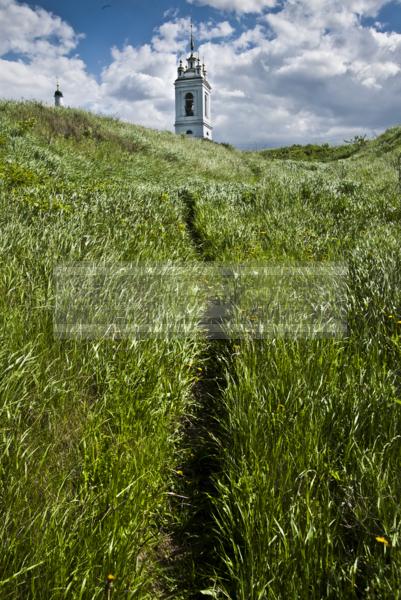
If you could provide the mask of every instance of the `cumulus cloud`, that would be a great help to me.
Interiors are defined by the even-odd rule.
[[[11,98],[33,98],[44,101],[48,100],[55,87],[55,80],[57,76],[61,77],[65,86],[70,90],[69,98],[71,103],[76,105],[89,98],[96,102],[98,94],[98,86],[94,78],[87,73],[85,63],[78,57],[69,57],[70,52],[75,49],[82,35],[76,33],[73,28],[59,17],[39,7],[32,8],[12,0],[0,0],[0,88],[2,97]],[[11,59],[6,56],[11,53],[15,56]]]
[[[176,53],[180,51],[184,51],[188,43],[188,38],[190,27],[190,18],[178,18],[171,21],[166,22],[156,29],[156,32],[152,39],[152,48],[157,52]]]
[[[304,76],[306,80],[319,78],[324,85],[325,79],[342,75],[344,79],[358,81],[363,85],[380,88],[389,78],[397,74],[399,70],[397,64],[401,57],[401,36],[396,33],[385,33],[377,31],[374,27],[364,27],[361,23],[361,16],[376,16],[379,10],[386,4],[386,0],[352,0],[346,3],[342,0],[299,0],[288,3],[280,13],[266,15],[265,20],[274,36],[267,51],[271,64],[275,64],[277,76],[298,77]]]
[[[11,52],[33,55],[44,55],[51,51],[59,55],[63,55],[75,48],[80,36],[76,34],[72,27],[67,24],[59,17],[50,13],[39,7],[33,9],[26,5],[19,4],[13,0],[0,0],[0,25],[1,29],[0,44],[0,55]]]
[[[152,48],[157,52],[165,53],[184,53],[188,48],[189,35],[191,20],[187,17],[181,17],[166,22],[156,29],[155,34],[151,41]],[[210,20],[206,22],[202,22],[197,26],[195,23],[193,28],[194,36],[197,41],[224,38],[231,36],[235,30],[227,20],[216,23]]]
[[[176,54],[163,50],[164,44],[159,32],[155,38],[155,43],[158,49],[149,44],[135,48],[129,45],[121,50],[114,48],[112,52],[112,63],[102,71],[100,90],[106,109],[122,118],[154,128],[172,128],[174,109],[173,83],[176,77]],[[181,48],[179,43],[176,48]],[[170,36],[170,30],[166,35]]]
[[[189,3],[204,6],[209,6],[221,11],[231,11],[239,13],[259,13],[268,8],[274,8],[277,4],[277,0],[188,0]]]
[[[41,57],[26,62],[19,60],[10,60],[0,59],[0,81],[1,97],[13,99],[35,99],[45,102],[49,102],[55,89],[56,78],[59,74],[64,89],[68,89],[68,103],[72,106],[88,106],[87,101],[95,102],[99,95],[99,87],[95,79],[87,74],[84,62],[78,58],[71,58],[55,56]]]
[[[206,23],[201,23],[198,32],[198,38],[201,40],[208,39],[223,38],[231,36],[235,30],[228,21],[223,21],[217,24],[217,25],[210,21]]]
[[[214,87],[214,109],[217,136],[227,136],[238,145],[289,143],[311,140],[327,140],[340,142],[353,133],[371,133],[400,121],[399,99],[401,92],[401,35],[395,32],[384,32],[373,26],[364,25],[366,16],[375,19],[387,0],[287,0],[278,11],[261,15],[256,26],[227,42],[206,42],[200,51],[207,57]],[[221,90],[244,90],[244,96],[221,94]]]

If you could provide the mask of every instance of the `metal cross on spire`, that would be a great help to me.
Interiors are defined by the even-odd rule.
[[[193,32],[193,28],[192,17],[190,23],[191,34],[190,39],[190,43],[191,53],[193,53],[195,48],[194,41]]]

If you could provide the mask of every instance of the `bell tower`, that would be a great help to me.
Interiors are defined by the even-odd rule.
[[[176,134],[184,134],[188,136],[212,140],[211,105],[211,87],[207,79],[207,73],[205,65],[201,63],[199,58],[194,55],[195,48],[192,23],[191,21],[190,54],[186,61],[188,63],[184,66],[181,59],[178,69],[178,75],[175,81],[175,109],[176,113],[175,128]]]
[[[56,90],[54,94],[55,104],[56,107],[61,107],[64,105],[64,101],[63,94],[60,89],[59,83],[57,80],[57,86]]]

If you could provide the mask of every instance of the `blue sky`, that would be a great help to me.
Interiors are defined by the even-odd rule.
[[[26,3],[34,8],[38,4],[47,10],[59,15],[66,21],[72,25],[76,31],[85,34],[85,38],[81,40],[77,49],[91,72],[97,74],[110,62],[110,49],[114,46],[122,46],[127,43],[136,46],[149,42],[155,29],[165,20],[166,10],[173,14],[177,10],[184,15],[192,14],[194,19],[200,20],[218,11],[204,7],[189,6],[185,1],[172,4],[169,0],[154,2],[147,0],[70,0],[61,2],[52,0],[41,0]]]
[[[14,98],[34,98],[51,103],[55,79],[59,76],[67,104],[117,116],[123,119],[160,129],[173,129],[174,113],[174,82],[178,57],[186,54],[190,16],[194,21],[198,47],[207,64],[213,92],[214,139],[230,142],[242,147],[257,147],[322,141],[341,142],[346,138],[361,134],[373,135],[394,124],[401,123],[401,2],[396,0],[181,0],[177,2],[140,0],[38,0],[34,1],[0,0],[0,96]]]
[[[138,46],[149,42],[158,26],[172,16],[191,17],[194,22],[227,20],[238,31],[243,31],[250,27],[258,18],[257,14],[240,14],[230,11],[222,11],[210,6],[200,6],[183,1],[172,2],[168,0],[159,1],[137,0],[71,0],[64,2],[52,0],[27,1],[26,4],[34,8],[39,5],[49,11],[60,16],[67,22],[71,24],[76,31],[84,34],[77,48],[79,53],[85,61],[89,70],[98,76],[102,69],[110,62],[110,49],[114,46],[122,47],[126,44]]]
[[[26,1],[33,8],[39,5],[48,11],[58,15],[73,26],[77,32],[84,33],[84,38],[79,42],[78,50],[91,72],[98,75],[110,60],[110,49],[114,46],[122,46],[128,43],[136,46],[149,42],[156,28],[171,15],[190,16],[194,21],[221,20],[222,16],[226,20],[238,31],[243,31],[252,26],[258,19],[258,13],[240,14],[228,10],[222,11],[210,6],[199,6],[183,1],[160,0],[156,1],[142,0],[70,0],[61,2],[57,0]],[[373,25],[377,21],[384,23],[383,31],[394,31],[401,32],[401,7],[398,3],[390,2],[381,9],[376,18],[366,18],[364,23]],[[270,12],[277,12],[279,7],[273,7]]]
[[[401,32],[401,5],[397,2],[389,2],[380,10],[375,20],[371,18],[366,21],[373,23],[376,21],[383,23],[384,27],[384,31],[394,31]]]

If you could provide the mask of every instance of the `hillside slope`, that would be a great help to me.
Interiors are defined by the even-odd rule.
[[[176,136],[169,132],[162,132],[124,123],[108,117],[99,117],[79,110],[47,108],[37,103],[21,103],[3,102],[0,106],[2,141],[3,146],[10,139],[22,163],[25,158],[32,164],[36,161],[37,167],[42,174],[68,180],[69,175],[84,182],[96,180],[100,183],[135,183],[139,181],[180,184],[187,181],[189,176],[194,180],[235,181],[248,181],[254,178],[253,166],[258,157],[244,155],[233,148],[210,142]]]
[[[396,151],[401,151],[401,127],[397,126],[389,129],[374,139],[368,139],[364,136],[357,136],[353,139],[347,141],[343,145],[333,146],[328,144],[318,145],[309,144],[307,145],[296,145],[275,149],[268,149],[260,151],[259,154],[265,158],[304,161],[314,161],[329,162],[353,157],[358,158],[368,155],[375,156],[379,156]]]
[[[70,109],[55,110],[36,103],[0,102],[0,512],[0,597],[12,600],[101,599],[113,584],[114,596],[149,600],[209,597],[241,600],[399,597],[401,504],[400,469],[401,443],[401,209],[397,162],[401,129],[395,128],[356,149],[345,159],[343,149],[301,148],[246,153],[220,144],[183,138]],[[261,338],[209,339],[194,326],[189,335],[158,338],[57,335],[57,267],[70,263],[110,268],[113,278],[126,265],[182,265],[195,280],[199,269],[217,263],[321,267],[333,263],[346,266],[345,329],[332,336],[267,335]],[[205,313],[205,301],[190,296],[186,307],[195,325]],[[77,288],[71,304],[78,307],[86,288]],[[260,319],[260,306],[252,306],[251,319]],[[246,285],[238,294],[247,299]]]

